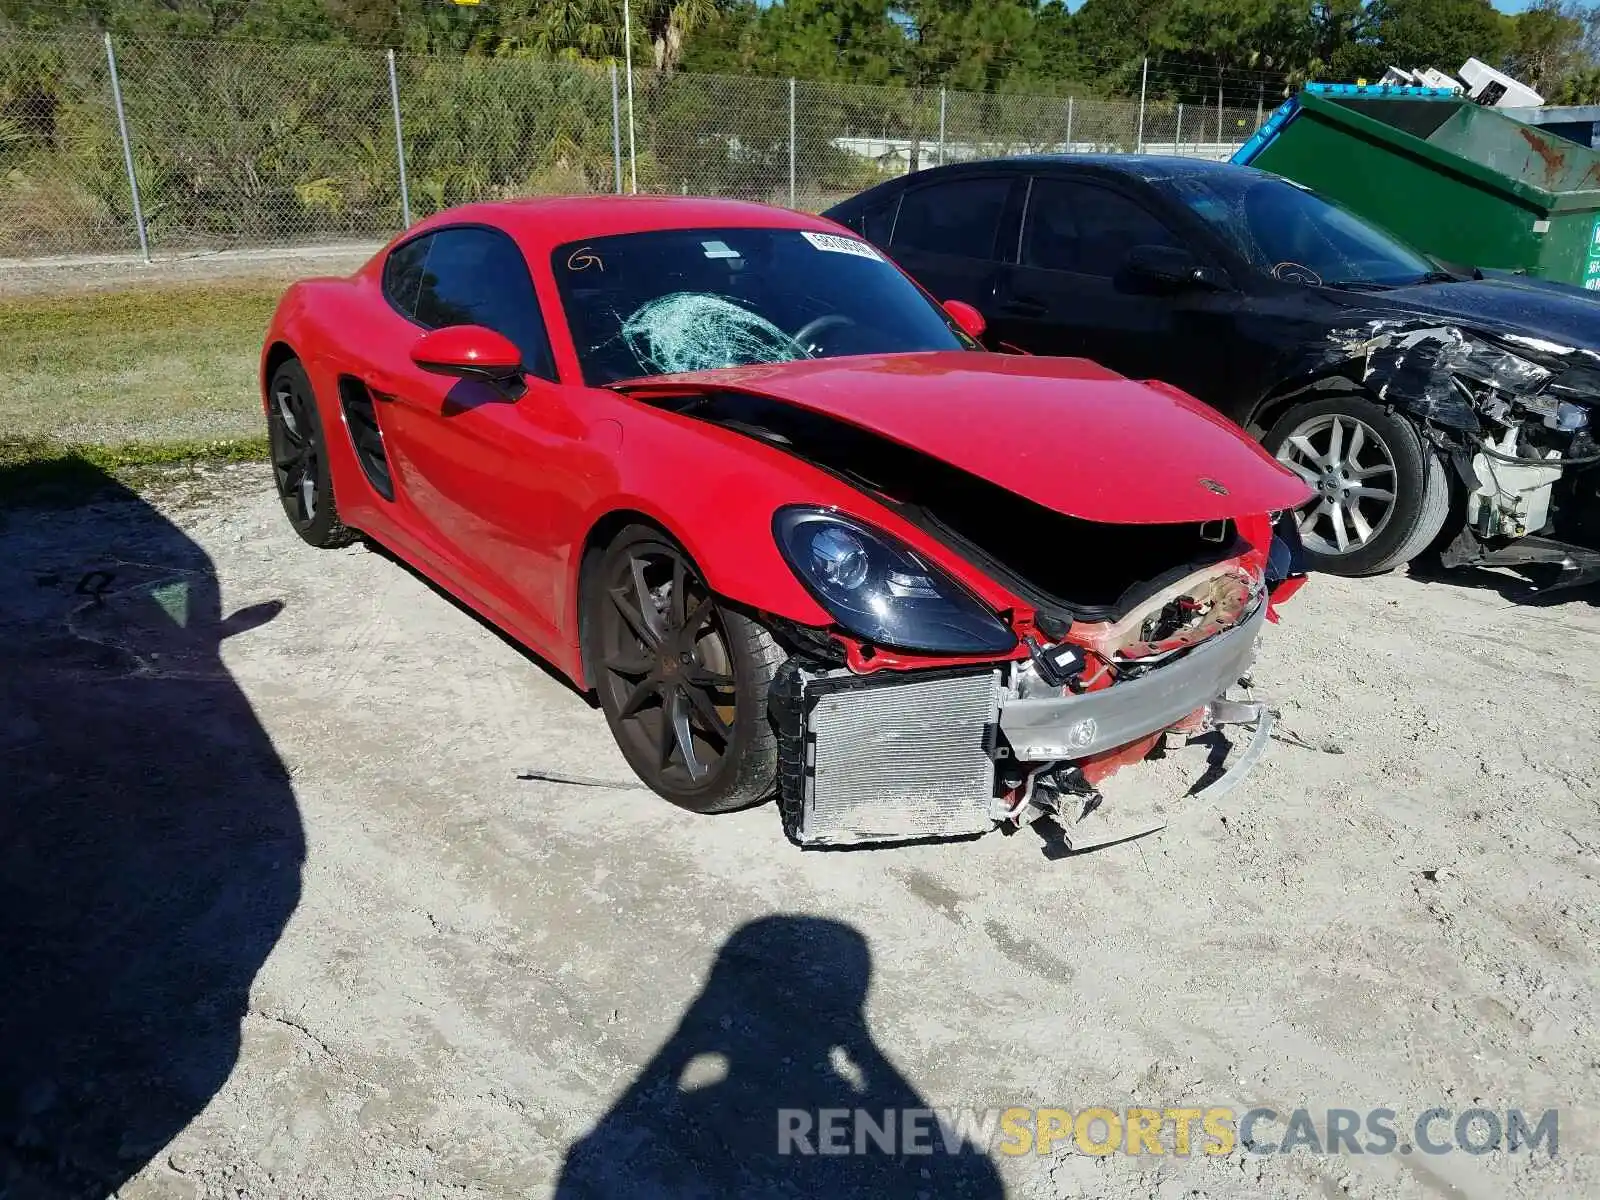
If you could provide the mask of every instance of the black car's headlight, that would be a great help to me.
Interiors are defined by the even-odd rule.
[[[779,510],[774,518],[774,534],[780,550],[795,573],[840,625],[860,638],[892,648],[950,654],[1005,653],[1016,646],[1016,638],[1007,626],[961,585],[885,533],[847,517],[811,508],[792,507]]]
[[[1541,417],[1547,427],[1564,432],[1579,432],[1590,425],[1589,405],[1597,375],[1589,363],[1563,369],[1558,361],[1551,367],[1468,334],[1462,334],[1463,349],[1452,364],[1452,370],[1459,377],[1509,395],[1523,408]],[[1561,353],[1561,346],[1546,345],[1545,353]],[[1525,337],[1519,343],[1531,343]]]

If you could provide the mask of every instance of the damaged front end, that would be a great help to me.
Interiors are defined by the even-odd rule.
[[[925,667],[835,632],[828,638],[811,637],[781,669],[769,697],[780,740],[780,803],[789,835],[802,846],[823,846],[967,836],[1050,817],[1074,850],[1154,832],[1166,819],[1127,822],[1114,813],[1090,835],[1079,822],[1101,806],[1100,783],[1121,766],[1147,757],[1169,733],[1198,737],[1226,726],[1245,726],[1249,738],[1220,777],[1190,793],[1192,810],[1214,800],[1235,786],[1259,760],[1270,738],[1274,717],[1264,702],[1227,697],[1251,664],[1258,634],[1274,607],[1303,581],[1295,522],[1288,516],[1277,522],[1268,554],[1244,543],[1230,543],[1230,553],[1154,588],[1130,588],[1136,598],[1084,621],[1060,606],[1010,613],[1015,649],[994,661]]]
[[[1600,579],[1600,449],[1593,412],[1600,403],[1600,353],[1529,336],[1474,331],[1450,324],[1374,320],[1365,329],[1340,331],[1333,340],[1339,352],[1352,357],[1360,381],[1383,401],[1412,417],[1452,468],[1465,497],[1461,527],[1443,551],[1443,565],[1520,566],[1546,564],[1559,568],[1558,588]]]
[[[1180,393],[1067,362],[964,354],[803,364],[618,385],[648,403],[755,441],[848,486],[829,502],[785,505],[771,518],[775,547],[832,624],[803,626],[763,612],[760,620],[790,652],[770,686],[767,705],[779,736],[779,798],[787,832],[801,845],[820,846],[969,836],[1051,815],[1071,845],[1082,845],[1080,818],[1098,804],[1098,786],[1117,766],[1146,757],[1168,732],[1197,735],[1231,723],[1250,727],[1250,743],[1211,794],[1227,790],[1260,755],[1272,724],[1266,707],[1227,695],[1247,669],[1262,624],[1305,579],[1294,511],[1309,489],[1235,427]]]

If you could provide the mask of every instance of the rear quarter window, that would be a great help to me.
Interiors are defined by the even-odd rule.
[[[862,210],[850,224],[867,240],[882,247],[888,247],[903,193],[897,193],[887,199],[878,202]]]
[[[432,237],[425,234],[395,248],[390,254],[385,264],[382,277],[382,290],[393,306],[407,317],[413,317]]]

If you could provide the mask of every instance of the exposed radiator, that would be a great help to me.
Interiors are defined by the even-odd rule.
[[[784,683],[786,759],[783,800],[791,835],[806,846],[963,836],[993,828],[994,747],[1001,691],[999,670],[977,672],[919,672],[914,679],[898,679],[890,673],[862,677],[843,671],[815,675],[799,670]]]

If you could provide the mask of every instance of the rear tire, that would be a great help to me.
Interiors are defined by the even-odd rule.
[[[612,733],[632,769],[646,785],[673,804],[704,815],[732,811],[768,798],[774,791],[778,761],[777,735],[768,715],[768,691],[786,654],[765,628],[718,601],[685,551],[656,528],[635,524],[623,529],[583,574],[585,660]]]
[[[1293,407],[1272,426],[1263,441],[1264,447],[1318,492],[1298,513],[1307,564],[1312,570],[1349,576],[1383,573],[1418,555],[1437,539],[1449,512],[1449,475],[1442,460],[1411,421],[1354,392],[1340,392]]]
[[[335,501],[325,435],[312,385],[299,359],[289,359],[278,367],[268,384],[268,436],[275,483],[287,517],[301,538],[315,547],[330,549],[350,545],[360,534],[341,523]]]

